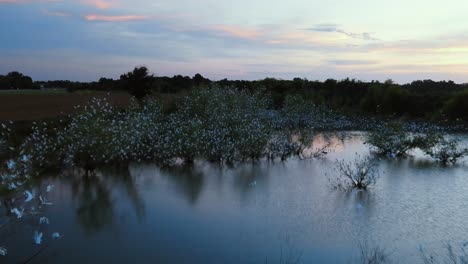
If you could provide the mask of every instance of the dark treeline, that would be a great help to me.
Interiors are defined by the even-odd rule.
[[[358,81],[354,79],[335,80],[329,79],[323,82],[297,78],[290,80],[278,80],[270,78],[258,81],[231,81],[224,79],[216,83],[222,86],[230,86],[252,90],[262,87],[270,92],[276,105],[281,106],[288,94],[300,94],[306,99],[312,100],[315,104],[321,104],[350,113],[379,115],[399,117],[433,119],[468,119],[468,104],[464,103],[468,101],[468,84],[456,84],[451,81],[434,81],[430,80],[418,81],[402,85],[396,84],[389,80],[382,82],[377,81],[367,82]]]
[[[0,90],[17,89],[33,89],[33,81],[31,77],[23,75],[24,74],[14,71],[4,75],[0,75]]]
[[[17,72],[10,73],[5,76],[0,76],[0,89],[65,89],[70,92],[85,90],[95,90],[104,91],[127,90],[137,98],[152,93],[177,93],[199,87],[209,86],[234,87],[241,90],[259,90],[266,91],[271,97],[276,108],[282,106],[287,95],[298,94],[315,103],[351,113],[413,118],[418,118],[442,120],[468,119],[468,84],[457,84],[452,81],[440,81],[424,80],[402,85],[396,84],[389,80],[382,82],[376,81],[364,82],[353,79],[316,81],[298,78],[291,80],[282,80],[271,78],[256,81],[234,80],[225,79],[218,81],[212,81],[198,74],[192,77],[178,75],[171,77],[158,77],[149,74],[147,67],[141,67],[122,75],[117,79],[101,78],[96,82],[48,81],[39,81],[33,82],[31,78]]]

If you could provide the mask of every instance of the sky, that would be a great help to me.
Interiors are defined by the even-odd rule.
[[[15,69],[38,80],[68,79],[78,81],[94,81],[101,77],[116,78],[138,66],[147,66],[156,76],[191,75],[198,73],[215,81],[223,78],[253,80],[269,77],[288,79],[297,77],[315,80],[353,78],[365,81],[391,79],[399,83],[405,83],[420,79],[451,80],[460,83],[468,83],[468,20],[466,16],[468,0],[326,0],[239,0],[233,1],[213,0],[0,0],[0,75]]]

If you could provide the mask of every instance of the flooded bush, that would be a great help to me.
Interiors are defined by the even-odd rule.
[[[366,244],[360,244],[359,247],[359,255],[358,259],[353,263],[366,264],[380,264],[389,263],[391,262],[389,256],[389,254],[382,248],[377,246],[371,247]]]
[[[440,135],[438,140],[434,145],[423,148],[424,152],[432,158],[444,164],[454,164],[460,159],[467,155],[468,155],[468,148],[460,146],[461,142],[456,139],[450,139],[446,137]]]
[[[379,175],[376,165],[375,161],[370,157],[365,157],[363,158],[356,154],[354,161],[337,161],[336,168],[338,175],[332,183],[335,188],[344,190],[357,189],[362,190],[366,190],[370,186],[375,184]]]
[[[296,153],[297,149],[297,145],[293,142],[292,137],[289,133],[283,132],[278,132],[273,134],[268,143],[266,149],[267,154],[267,158],[272,159],[278,158],[283,161]]]
[[[468,254],[465,249],[467,245],[466,242],[459,247],[455,249],[451,244],[447,244],[446,249],[446,253],[442,256],[437,256],[433,254],[427,254],[423,249],[420,245],[420,251],[422,259],[424,264],[437,264],[441,263],[448,264],[468,264]]]
[[[271,121],[267,112],[268,100],[244,91],[239,91],[232,89],[223,89],[215,86],[214,88],[197,90],[182,100],[178,107],[178,114],[183,122],[193,122],[196,126],[188,126],[195,129],[196,135],[195,142],[199,149],[200,155],[209,160],[221,162],[231,162],[239,160],[252,159],[257,159],[265,155],[266,146],[272,135],[272,128]]]
[[[297,96],[288,96],[282,109],[274,109],[268,96],[253,92],[228,88],[212,87],[196,89],[176,102],[175,110],[163,113],[161,105],[157,100],[151,99],[131,103],[127,109],[123,110],[114,109],[105,99],[94,99],[88,104],[78,107],[77,113],[69,116],[66,121],[35,124],[31,132],[15,151],[18,156],[27,155],[34,166],[41,169],[77,166],[91,170],[98,166],[135,161],[149,161],[168,167],[182,160],[189,164],[198,158],[223,163],[228,163],[265,158],[285,160],[294,155],[303,158],[316,158],[326,155],[326,147],[315,152],[309,150],[315,135],[315,131],[323,129],[342,129],[348,127],[349,120],[321,106],[317,106]],[[399,156],[416,147],[428,149],[433,146],[426,133],[410,133],[398,123],[369,133],[367,141],[378,153]]]
[[[305,100],[302,96],[296,95],[290,95],[286,96],[282,110],[282,114],[284,119],[283,125],[288,128],[292,129],[301,128],[312,128],[314,122],[313,113],[316,106],[310,101]]]
[[[371,148],[379,154],[393,157],[406,155],[411,150],[415,148],[425,148],[434,144],[435,138],[431,134],[410,132],[404,128],[402,123],[397,122],[381,126],[367,134],[365,143],[371,145]]]

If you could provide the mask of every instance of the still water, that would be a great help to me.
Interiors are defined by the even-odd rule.
[[[395,263],[422,263],[420,248],[431,253],[443,254],[446,243],[460,245],[468,240],[468,165],[442,167],[415,152],[414,157],[401,160],[382,160],[378,163],[381,174],[376,185],[367,191],[344,192],[332,189],[329,178],[336,174],[334,167],[337,159],[352,160],[356,152],[363,156],[371,154],[363,141],[361,132],[343,134],[317,137],[315,145],[333,142],[333,150],[323,159],[292,159],[286,162],[262,162],[241,164],[234,167],[198,162],[191,167],[164,169],[151,165],[132,165],[129,169],[107,170],[87,179],[71,172],[37,183],[38,190],[53,183],[54,190],[44,195],[54,204],[43,209],[51,223],[40,228],[45,234],[41,245],[34,245],[32,237],[38,226],[34,219],[26,217],[20,221],[13,220],[1,230],[0,242],[8,246],[8,255],[0,258],[0,263],[125,263],[348,263],[356,259],[359,244],[383,247]],[[51,232],[60,232],[64,236],[57,241],[50,238]],[[6,209],[2,207],[0,216],[4,217]]]

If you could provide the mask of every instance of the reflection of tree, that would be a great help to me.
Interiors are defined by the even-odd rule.
[[[104,183],[100,178],[93,176],[95,177],[82,177],[81,180],[74,181],[72,184],[72,194],[78,203],[78,207],[76,211],[78,221],[82,226],[87,234],[92,234],[97,232],[106,226],[112,224],[114,215],[113,205],[111,199],[111,194]]]
[[[104,175],[107,175],[106,178],[113,181],[123,185],[124,188],[128,197],[132,203],[135,209],[136,215],[138,219],[142,219],[145,215],[145,211],[144,202],[139,192],[135,183],[135,179],[131,175],[128,168],[124,168],[116,169],[114,169],[103,172]]]
[[[243,165],[235,172],[234,179],[234,183],[235,189],[237,189],[242,197],[243,198],[247,198],[248,193],[255,188],[262,187],[260,186],[265,186],[265,182],[267,181],[270,170],[259,164],[251,163],[253,164],[247,164]]]
[[[70,180],[71,187],[73,198],[77,203],[76,215],[79,223],[82,225],[86,233],[91,234],[96,233],[105,227],[113,224],[115,215],[115,206],[117,206],[112,200],[112,194],[116,192],[119,196],[123,191],[130,200],[135,208],[136,216],[140,219],[144,217],[144,202],[140,196],[134,180],[128,172],[128,168],[115,168],[113,169],[107,169],[93,175],[89,175],[80,171],[69,171],[70,175],[66,178]],[[124,187],[122,191],[119,187]]]
[[[171,180],[176,183],[177,187],[186,197],[191,205],[195,205],[203,188],[204,180],[204,173],[193,166],[182,166],[180,167],[175,167],[165,171]]]

